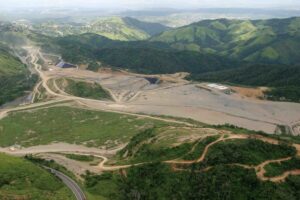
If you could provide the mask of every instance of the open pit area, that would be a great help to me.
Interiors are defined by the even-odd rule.
[[[107,109],[117,111],[133,113],[141,113],[151,115],[163,115],[176,117],[189,118],[202,122],[215,125],[227,123],[252,130],[273,133],[278,125],[283,125],[293,130],[295,135],[299,133],[298,125],[293,124],[300,121],[300,104],[294,103],[265,101],[254,97],[260,94],[248,95],[248,93],[256,92],[249,89],[246,92],[240,88],[229,88],[236,91],[230,94],[212,88],[208,88],[206,83],[193,83],[183,79],[187,74],[157,75],[151,75],[151,76],[118,71],[104,70],[97,73],[79,69],[61,69],[50,65],[50,70],[43,72],[48,79],[55,79],[63,77],[67,77],[86,81],[99,83],[104,88],[109,91],[114,101],[112,102],[104,102],[88,100],[81,100],[86,106],[97,109]]]

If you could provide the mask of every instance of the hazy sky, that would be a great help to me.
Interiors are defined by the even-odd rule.
[[[0,8],[4,8],[25,7],[91,7],[123,9],[129,9],[156,8],[160,7],[161,8],[192,8],[215,7],[245,7],[250,8],[254,7],[267,8],[300,8],[300,0],[0,0]]]

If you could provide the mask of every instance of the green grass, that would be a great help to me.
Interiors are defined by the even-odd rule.
[[[106,100],[110,100],[112,99],[109,93],[109,92],[102,88],[100,84],[73,80],[74,79],[62,79],[58,81],[58,83],[66,93],[76,96],[86,98],[101,100],[106,99]],[[64,86],[65,84],[65,88]]]
[[[17,143],[23,146],[32,146],[42,144],[48,144],[54,142],[61,142],[74,143],[97,147],[103,145],[110,147],[129,141],[131,137],[143,130],[155,126],[159,127],[169,125],[166,123],[161,121],[121,114],[97,111],[93,111],[68,107],[53,107],[30,111],[16,112],[11,114],[0,121],[0,146],[9,146]]]
[[[273,177],[278,176],[282,174],[286,171],[300,169],[300,158],[298,157],[294,157],[290,160],[281,162],[282,163],[271,163],[266,166],[265,167],[266,172],[265,175],[267,177]]]
[[[69,189],[64,186],[58,179],[43,169],[21,158],[12,157],[4,154],[0,154],[0,158],[1,162],[0,167],[0,199],[21,199],[28,200],[32,199],[37,200],[72,200],[74,199],[73,195]]]
[[[79,155],[75,154],[66,154],[65,156],[70,159],[80,161],[86,162],[90,162],[94,161],[94,156]]]
[[[212,166],[222,164],[226,164],[237,163],[242,164],[257,165],[267,160],[274,159],[284,158],[290,156],[296,155],[296,150],[294,147],[283,144],[278,145],[266,143],[262,141],[253,139],[247,139],[245,140],[232,140],[221,142],[216,144],[210,148],[206,157],[204,161],[204,165],[208,166]]]

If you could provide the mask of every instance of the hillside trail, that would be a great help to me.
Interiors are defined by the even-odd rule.
[[[293,158],[291,157],[286,157],[288,158],[284,158],[275,160],[268,160],[254,167],[255,170],[258,178],[264,181],[270,180],[271,178],[265,176],[266,170],[265,171],[265,166],[269,165],[267,164],[276,163],[280,163],[284,161],[287,161]]]
[[[34,88],[32,93],[32,97],[31,104],[33,104],[37,96],[38,98],[40,94],[40,93],[39,89],[38,89],[42,83],[43,82],[38,82]]]
[[[245,139],[248,137],[245,135],[232,134],[228,135],[228,133],[222,133],[220,137],[220,138],[213,142],[207,145],[204,149],[204,150],[199,158],[195,160],[178,160],[178,159],[166,161],[164,162],[171,164],[181,164],[185,165],[185,164],[189,165],[191,164],[203,162],[206,157],[207,154],[210,148],[216,144],[224,141],[238,139]],[[229,137],[224,137],[227,136]]]
[[[223,141],[237,139],[248,139],[252,138],[262,140],[260,141],[266,142],[272,144],[279,144],[279,141],[275,139],[269,138],[259,135],[239,135],[231,134],[226,139],[224,133],[219,139],[207,145],[204,150],[202,154],[198,159],[194,160],[175,160],[165,161],[165,163],[172,164],[172,167],[174,171],[187,171],[184,169],[176,167],[176,165],[189,165],[203,162],[208,152],[209,148],[218,143]],[[300,169],[286,171],[282,175],[274,177],[266,177],[265,174],[266,173],[265,166],[272,163],[281,163],[281,162],[290,160],[293,157],[286,157],[288,158],[275,159],[267,160],[260,164],[256,166],[249,165],[243,164],[230,164],[228,165],[242,167],[246,169],[254,169],[258,178],[263,181],[267,181],[278,182],[284,181],[289,175],[300,175]],[[300,156],[300,145],[296,144],[293,144],[297,151],[296,155]],[[213,166],[209,166],[204,169],[200,170],[197,171],[199,172],[204,172],[209,170],[213,168]]]
[[[300,175],[300,169],[295,169],[297,170],[292,170],[284,172],[282,175],[274,177],[267,179],[268,180],[274,182],[282,182],[291,175],[296,176]]]

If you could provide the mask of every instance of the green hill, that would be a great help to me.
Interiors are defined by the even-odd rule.
[[[82,23],[67,23],[56,21],[48,21],[36,24],[33,27],[35,31],[42,34],[55,37],[59,36],[76,35],[86,33],[93,33],[104,36],[111,39],[116,40],[128,41],[135,40],[141,40],[146,39],[154,35],[162,32],[168,29],[166,26],[156,23],[143,22],[133,18],[125,17],[127,18],[115,17],[102,17],[104,18],[99,18],[90,22]]]
[[[4,154],[0,154],[0,158],[1,162],[0,167],[0,199],[19,199],[28,200],[32,199],[37,200],[74,200],[73,195],[69,189],[64,186],[61,182],[49,173],[41,168],[36,166],[30,162],[23,159],[9,156]]]
[[[0,94],[0,105],[1,105],[16,98],[24,95],[26,90],[30,90],[33,86],[37,78],[37,77],[30,74],[25,65],[21,63],[21,61],[10,53],[8,48],[2,45],[0,45],[0,89],[1,87]]]
[[[294,17],[296,18],[263,20],[232,20],[226,19],[206,20],[176,29],[166,31],[150,39],[152,41],[156,41],[165,42],[171,45],[175,48],[193,50],[205,52],[213,52],[217,54],[252,62],[274,63],[291,64],[299,63],[300,59],[300,52],[297,47],[300,45],[300,18]]]

